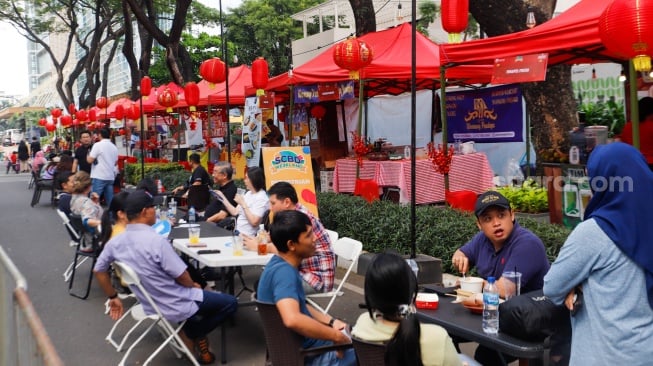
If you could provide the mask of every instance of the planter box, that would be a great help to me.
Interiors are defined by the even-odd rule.
[[[418,278],[418,284],[442,283],[442,263],[441,259],[422,254],[418,254],[415,259],[419,267]],[[357,266],[357,274],[364,276],[369,266],[373,260],[376,254],[367,252],[369,253],[361,253]]]
[[[544,213],[531,213],[515,212],[515,218],[518,220],[522,218],[528,218],[539,222],[546,223],[550,223],[550,213],[546,212]]]

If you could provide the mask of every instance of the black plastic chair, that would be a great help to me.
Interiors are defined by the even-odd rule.
[[[189,209],[192,205],[197,213],[204,212],[210,201],[210,188],[206,185],[191,185],[188,190],[187,200],[187,206]]]
[[[90,293],[90,289],[93,277],[93,268],[101,251],[101,247],[98,235],[88,230],[83,224],[81,215],[69,214],[70,223],[76,232],[80,234],[80,239],[77,245],[71,269],[69,284],[69,295],[82,299],[86,299]],[[83,260],[84,258],[91,259],[91,266],[85,291],[83,294],[77,293],[73,291],[73,285],[79,261]]]
[[[352,336],[352,343],[355,350],[359,366],[373,366],[386,365],[385,360],[385,355],[386,345],[381,342],[375,342],[363,340]]]
[[[50,191],[52,195],[51,198],[51,203],[53,206],[55,201],[54,192],[54,181],[51,179],[42,179],[36,172],[32,170],[31,173],[34,181],[33,188],[34,190],[30,206],[33,207],[40,201],[41,193],[43,191]]]

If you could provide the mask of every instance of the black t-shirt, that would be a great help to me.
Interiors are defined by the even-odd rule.
[[[36,152],[41,151],[41,145],[39,141],[38,140],[31,142],[30,147],[30,148],[32,156],[33,157],[35,156]]]
[[[91,149],[92,145],[87,146],[83,146],[78,147],[74,152],[74,157],[78,162],[78,170],[84,171],[90,174],[91,172],[91,164],[87,162],[87,156]]]
[[[211,177],[202,165],[198,165],[198,167],[194,169],[189,179],[185,188],[187,189],[196,182],[201,182],[202,185],[208,185],[210,186],[212,181]]]
[[[232,180],[224,185],[218,188],[225,196],[234,207],[238,204],[233,200],[237,192],[237,188]],[[207,218],[212,216],[218,213],[223,210],[228,212],[221,201],[217,199],[213,199],[207,207],[205,211],[205,217]]]

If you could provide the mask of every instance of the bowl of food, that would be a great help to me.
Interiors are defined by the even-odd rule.
[[[460,289],[472,293],[481,293],[483,288],[483,284],[484,282],[483,278],[477,277],[466,277],[460,280]]]
[[[433,293],[425,293],[421,292],[417,294],[415,306],[420,309],[425,309],[434,310],[438,308],[439,303],[439,299],[437,294]]]
[[[483,301],[482,294],[480,293],[476,293],[472,295],[467,297],[462,300],[462,305],[473,313],[478,314],[482,314],[483,310]]]

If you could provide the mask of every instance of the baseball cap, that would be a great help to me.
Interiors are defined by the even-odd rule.
[[[492,206],[497,206],[506,209],[510,209],[510,203],[504,196],[499,193],[495,191],[488,191],[478,196],[474,212],[477,217],[481,215],[486,209]]]
[[[141,212],[145,208],[154,206],[154,202],[151,194],[144,190],[137,190],[128,194],[125,204],[125,213],[129,215]]]

